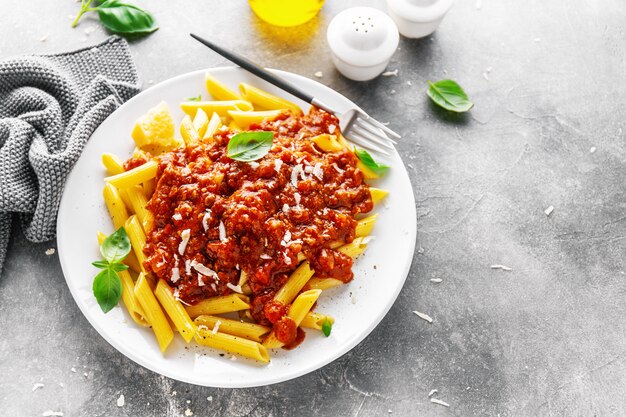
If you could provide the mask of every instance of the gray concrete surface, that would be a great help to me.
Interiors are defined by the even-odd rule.
[[[132,42],[132,51],[145,86],[188,71],[226,64],[187,36],[193,29],[266,65],[311,77],[319,70],[325,75],[320,79],[402,133],[399,149],[413,181],[418,213],[418,248],[404,289],[382,324],[357,348],[323,369],[289,382],[253,389],[212,389],[178,383],[141,368],[113,349],[93,330],[77,308],[65,284],[56,254],[48,257],[44,252],[55,243],[33,245],[25,241],[17,226],[0,283],[0,408],[2,416],[41,416],[46,410],[61,411],[67,416],[181,416],[188,408],[197,416],[259,416],[308,415],[333,416],[587,416],[626,415],[626,284],[625,279],[626,221],[624,117],[626,98],[626,4],[618,0],[527,1],[503,0],[459,0],[435,35],[423,40],[403,40],[388,69],[399,69],[398,75],[363,83],[351,82],[334,72],[325,41],[325,28],[334,14],[351,5],[384,5],[380,2],[329,0],[318,19],[293,31],[268,27],[253,16],[245,2],[143,0],[158,19],[162,29],[147,38]],[[107,36],[94,19],[86,18],[76,30],[69,25],[79,6],[74,0],[36,1],[3,0],[0,18],[0,57],[23,53],[49,53],[85,46]],[[466,116],[451,117],[432,107],[425,95],[426,81],[450,77],[460,82],[477,104]],[[428,402],[432,388],[450,408]],[[431,325],[411,314],[414,309],[434,317]],[[491,264],[507,264],[513,271],[492,270]],[[125,394],[126,406],[116,407],[118,395]],[[32,392],[33,384],[41,382],[45,386]],[[543,211],[555,206],[549,218]]]

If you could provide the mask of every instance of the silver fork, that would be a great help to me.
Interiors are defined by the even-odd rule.
[[[385,155],[389,155],[389,151],[394,149],[395,141],[388,136],[400,139],[399,135],[370,116],[364,111],[358,107],[353,108],[343,113],[339,113],[319,100],[280,77],[268,71],[249,60],[231,51],[226,50],[192,33],[191,36],[214,51],[236,64],[257,76],[308,103],[334,115],[339,119],[342,133],[345,137],[356,144],[375,152]]]

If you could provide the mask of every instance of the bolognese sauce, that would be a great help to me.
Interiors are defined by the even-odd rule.
[[[154,225],[147,235],[145,268],[150,273],[169,282],[181,302],[193,304],[209,297],[242,291],[238,284],[243,273],[247,277],[246,289],[251,298],[251,316],[260,324],[273,325],[278,338],[288,347],[296,346],[305,335],[287,316],[288,306],[274,301],[273,297],[297,267],[299,255],[309,261],[316,277],[330,277],[346,282],[353,279],[352,258],[332,248],[338,243],[349,243],[355,238],[356,214],[370,212],[373,207],[370,190],[357,166],[357,158],[349,148],[326,154],[311,139],[319,134],[338,134],[338,119],[322,110],[312,108],[307,115],[295,115],[289,112],[281,113],[277,118],[250,126],[249,131],[270,131],[274,133],[273,143],[267,155],[254,162],[235,161],[227,156],[227,146],[230,139],[237,132],[224,128],[216,133],[212,140],[176,149],[159,156],[156,188],[146,207],[154,214]],[[131,159],[126,166],[135,166]]]

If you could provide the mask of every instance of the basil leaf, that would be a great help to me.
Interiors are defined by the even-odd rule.
[[[198,102],[201,101],[201,95],[197,95],[199,96],[187,98],[186,101]]]
[[[329,319],[325,319],[325,320],[322,325],[322,330],[323,334],[327,337],[329,336],[332,330],[332,324]]]
[[[106,313],[118,304],[122,291],[121,281],[116,272],[109,268],[103,270],[95,277],[92,288],[95,297],[103,312]]]
[[[427,94],[435,104],[447,110],[454,112],[468,112],[474,105],[460,85],[452,80],[442,80],[434,83],[429,81],[429,89],[427,90]]]
[[[96,261],[92,262],[92,265],[98,268],[103,269],[110,267],[108,266],[110,265],[108,261],[104,261],[98,260],[100,261]]]
[[[113,263],[109,265],[110,268],[116,272],[118,272],[126,270],[129,268],[128,265],[127,265],[120,263]]]
[[[373,158],[367,151],[363,149],[359,149],[355,148],[354,152],[357,156],[363,163],[367,167],[379,174],[386,172],[390,168],[389,166],[377,163]]]
[[[231,138],[227,147],[227,156],[234,160],[247,162],[254,161],[263,157],[268,153],[273,143],[274,133],[265,131],[256,131],[252,132],[242,132],[238,133]]]
[[[159,29],[150,13],[136,6],[130,4],[122,3],[117,0],[106,0],[93,10],[97,11],[103,25],[112,32],[120,34],[133,35],[138,35],[151,33]]]
[[[131,246],[129,238],[124,228],[120,227],[117,231],[112,234],[105,239],[100,247],[100,251],[104,259],[110,263],[117,263],[123,260],[127,256],[131,249]]]

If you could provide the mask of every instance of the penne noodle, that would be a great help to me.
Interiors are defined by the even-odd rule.
[[[287,316],[295,322],[297,328],[300,324],[317,300],[322,291],[318,289],[313,289],[301,293],[294,301],[290,307]],[[268,348],[279,348],[284,345],[276,336],[273,329],[263,342],[263,345]]]
[[[188,116],[194,117],[198,109],[202,109],[207,114],[218,113],[219,116],[223,117],[228,115],[228,111],[234,110],[245,111],[249,111],[253,110],[252,104],[250,102],[243,100],[232,100],[228,101],[190,101],[181,103],[181,108]]]
[[[117,188],[108,182],[103,189],[103,197],[114,226],[116,230],[124,225],[129,216],[128,212]]]
[[[191,318],[195,318],[201,315],[212,315],[249,309],[250,306],[248,297],[242,294],[232,294],[224,296],[218,296],[209,298],[191,306],[184,306]]]
[[[146,181],[142,184],[143,189],[145,197],[149,199],[152,197],[152,196],[156,187],[156,180],[157,179],[153,178]]]
[[[221,126],[222,122],[220,117],[218,113],[213,113],[209,122],[205,133],[203,137],[203,139],[209,139],[213,137],[213,136]]]
[[[358,160],[357,164],[357,168],[362,172],[364,177],[367,179],[375,179],[379,178],[379,175],[371,169],[366,166],[361,160]]]
[[[253,323],[245,322],[241,320],[236,320],[208,315],[200,315],[193,322],[198,326],[204,325],[209,331],[211,331],[216,328],[219,332],[241,337],[258,342],[262,341],[263,336],[269,333],[271,329],[268,327]]]
[[[266,110],[282,110],[287,109],[298,115],[302,113],[302,110],[296,104],[284,99],[271,94],[265,91],[245,83],[239,83],[239,89],[243,97],[254,105]]]
[[[206,113],[202,109],[198,109],[194,117],[193,121],[193,125],[197,132],[200,138],[203,138],[206,131],[209,123],[209,119]]]
[[[300,326],[317,330],[322,330],[322,326],[327,319],[331,324],[334,324],[334,318],[330,316],[314,312],[309,311],[305,317],[300,324]]]
[[[279,115],[283,111],[279,110],[255,111],[251,111],[229,110],[228,113],[232,118],[235,123],[242,129],[247,129],[251,124],[256,123],[260,123],[264,120],[269,118],[270,119],[274,118]]]
[[[165,352],[172,340],[174,335],[167,318],[160,306],[148,282],[144,273],[141,273],[136,281],[134,289],[134,293],[145,313],[148,321],[152,327],[158,342],[161,352]]]
[[[364,252],[367,246],[365,242],[364,237],[357,237],[350,243],[342,246],[337,249],[347,255],[353,258],[355,258]]]
[[[122,163],[116,155],[109,153],[103,153],[101,159],[103,164],[106,170],[108,175],[115,175],[123,173],[125,171]]]
[[[228,88],[207,72],[205,76],[205,82],[206,88],[209,94],[216,100],[242,100],[241,96],[232,90]]]
[[[124,226],[125,229],[128,235],[135,255],[139,263],[140,268],[142,273],[146,273],[145,269],[143,265],[145,261],[145,255],[143,251],[146,241],[146,237],[144,232],[137,218],[135,215],[129,217]]]
[[[241,269],[240,276],[238,283],[239,286],[242,287],[247,283],[248,277],[247,273]]]
[[[188,343],[192,340],[196,330],[195,326],[181,302],[174,296],[170,287],[164,280],[160,279],[158,282],[154,292],[158,300],[172,322],[185,341]]]
[[[158,169],[158,163],[154,160],[150,160],[144,164],[128,171],[122,173],[104,178],[106,182],[120,189],[127,188],[143,183],[155,177]]]
[[[304,288],[309,289],[314,289],[325,290],[339,286],[345,283],[341,281],[333,278],[311,278],[307,283]]]
[[[388,191],[372,187],[370,187],[370,191],[372,200],[374,204],[378,203],[379,202],[385,198],[389,193]]]
[[[269,363],[270,359],[269,354],[264,346],[259,343],[239,337],[223,333],[218,332],[214,334],[210,331],[199,329],[196,333],[195,339],[199,344],[217,349],[223,350],[231,353],[257,360],[264,363]]]
[[[314,272],[310,267],[309,261],[305,261],[299,265],[297,269],[292,273],[287,281],[274,296],[274,300],[282,303],[286,305],[290,304],[312,276],[313,276]]]
[[[356,237],[362,237],[370,235],[372,229],[377,219],[378,214],[373,214],[358,220],[355,232]]]
[[[153,226],[154,218],[153,214],[146,208],[147,199],[143,191],[143,187],[139,186],[135,186],[124,190],[126,191],[134,212],[138,219],[145,233],[149,232]]]
[[[186,145],[194,144],[198,142],[200,138],[199,132],[196,129],[190,116],[186,115],[183,119],[180,126],[180,133]],[[198,109],[198,111],[202,111],[202,109]]]
[[[237,124],[234,120],[229,123],[228,128],[233,131],[238,132],[242,130],[238,124]]]
[[[333,152],[337,152],[345,148],[338,141],[336,136],[328,134],[322,134],[310,139],[323,151],[329,153]]]

